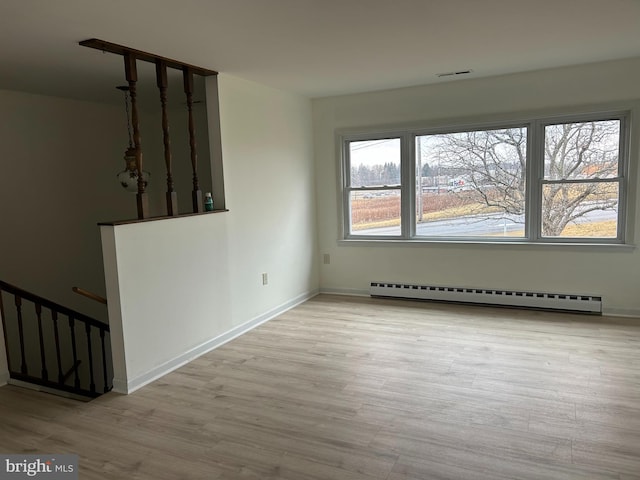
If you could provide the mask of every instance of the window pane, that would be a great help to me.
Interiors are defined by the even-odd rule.
[[[619,186],[617,182],[605,182],[607,183],[549,184],[543,185],[542,224],[542,235],[547,237],[617,238],[617,229]]]
[[[573,179],[612,178],[618,176],[618,166],[620,127],[620,120],[601,121],[558,124],[545,126],[545,146],[544,173],[545,179],[552,180]]]
[[[416,138],[416,175],[417,195],[416,216],[417,220],[416,234],[422,236],[524,237],[526,151],[527,129],[523,127],[420,136]]]
[[[393,138],[391,139],[386,139],[366,141],[355,141],[349,143],[350,155],[350,187],[370,186],[400,185],[400,172],[401,144],[399,138]]]
[[[372,235],[399,236],[401,233],[401,196],[399,188],[398,190],[370,191],[363,191],[351,192],[350,196],[351,216],[351,233],[357,235]]]

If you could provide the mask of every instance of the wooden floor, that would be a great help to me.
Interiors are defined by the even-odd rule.
[[[11,386],[0,388],[0,453],[79,453],[81,479],[286,479],[404,480],[445,479],[499,480],[504,479],[640,479],[640,321],[575,315],[321,295],[127,397],[112,393],[85,404]]]

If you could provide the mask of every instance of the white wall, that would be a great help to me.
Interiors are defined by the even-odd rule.
[[[637,123],[640,76],[640,59],[627,60],[480,79],[473,79],[426,86],[313,100],[313,112],[318,212],[319,252],[331,254],[331,264],[321,266],[321,290],[326,291],[366,293],[370,281],[381,280],[414,282],[427,284],[602,294],[605,312],[640,315],[640,299],[637,291],[640,278],[640,253],[634,248],[608,248],[537,245],[453,245],[437,244],[378,246],[339,245],[339,216],[336,146],[335,133],[337,129],[350,129],[368,126],[414,124],[420,122],[440,123],[462,118],[478,121],[491,118],[517,117],[522,112],[558,113],[577,110],[588,105],[603,104],[627,107],[635,102],[632,123],[632,171],[637,174],[639,131]],[[638,241],[640,237],[636,220],[638,180],[634,175],[630,223],[633,238]]]
[[[210,214],[124,225],[102,227],[114,373],[114,390],[126,393],[180,365],[211,347],[209,342],[232,329],[226,220],[225,214]]]
[[[98,221],[135,217],[135,199],[122,191],[115,178],[116,173],[123,168],[122,156],[126,147],[126,131],[123,111],[120,107],[0,90],[0,279],[102,320],[107,320],[105,307],[71,292],[71,286],[79,286],[104,295],[104,281]]]
[[[222,74],[219,79],[219,98],[227,212],[124,225],[102,227],[103,245],[114,358],[114,390],[130,392],[170,370],[314,294],[318,288],[314,171],[311,138],[311,108],[309,100]],[[268,273],[269,285],[262,285],[262,273]]]
[[[310,100],[225,75],[219,75],[219,94],[223,163],[228,214],[230,278],[235,324],[245,321],[295,297],[318,288],[318,276],[315,192]],[[262,285],[262,273],[268,273],[269,283],[266,287]]]

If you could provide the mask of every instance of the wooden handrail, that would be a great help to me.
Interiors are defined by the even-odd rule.
[[[107,304],[107,299],[99,295],[79,287],[72,287],[72,291],[76,293],[84,296],[105,305]]]
[[[170,68],[181,70],[184,68],[188,68],[196,74],[203,76],[209,76],[218,75],[217,71],[195,66],[147,52],[120,45],[94,38],[85,40],[79,42],[79,45],[99,50],[103,52],[108,52],[124,56],[129,55],[137,59],[148,62],[153,63],[160,61],[164,62]]]

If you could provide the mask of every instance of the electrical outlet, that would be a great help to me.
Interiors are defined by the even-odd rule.
[[[323,256],[323,262],[325,265],[329,265],[330,263],[330,254],[326,253]]]
[[[262,273],[262,283],[263,285],[267,285],[268,283],[268,274],[266,273]]]

